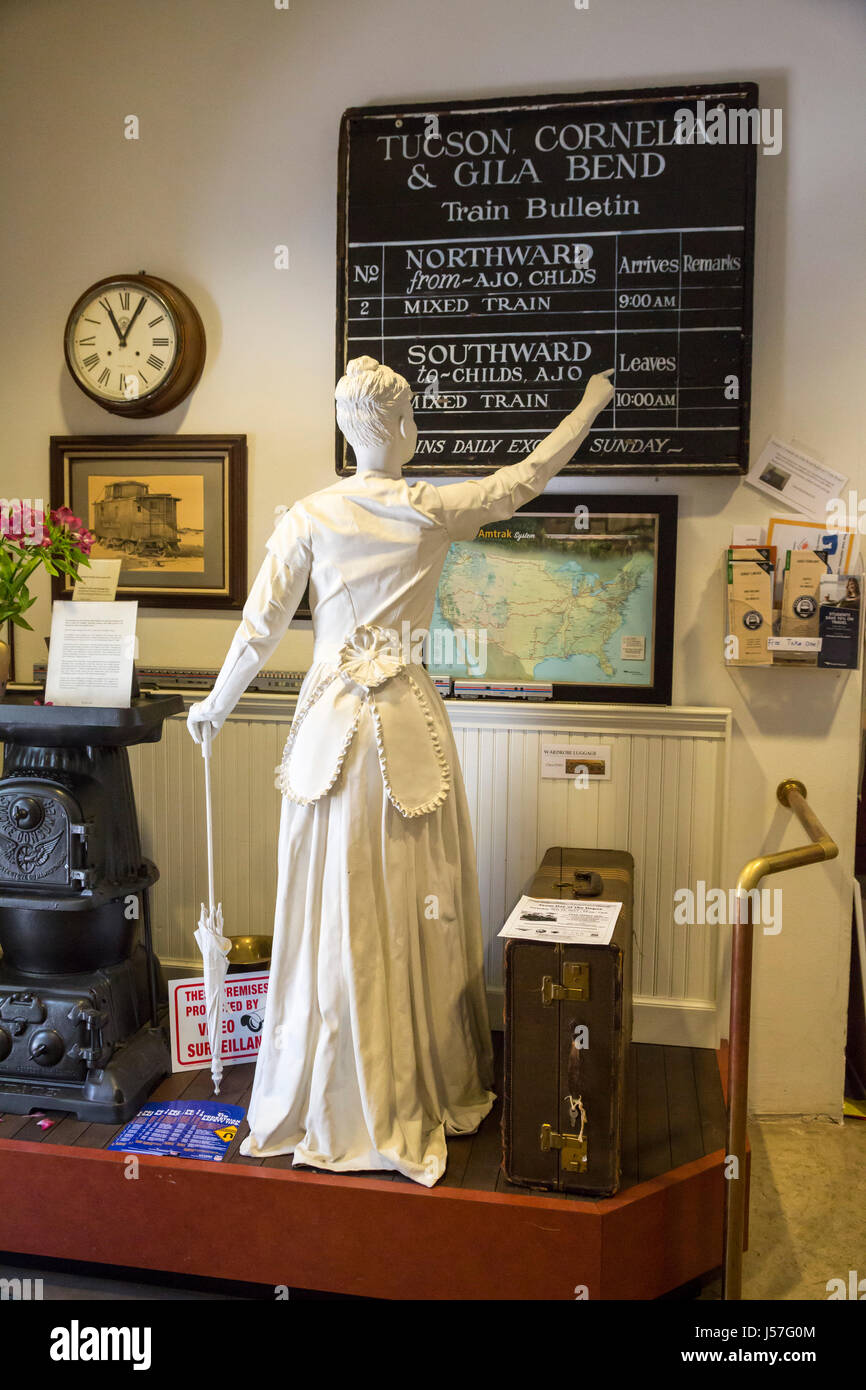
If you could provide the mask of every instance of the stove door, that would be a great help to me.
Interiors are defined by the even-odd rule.
[[[80,806],[65,788],[47,780],[11,778],[0,783],[0,889],[25,886],[34,889],[79,891],[85,878],[85,830]]]

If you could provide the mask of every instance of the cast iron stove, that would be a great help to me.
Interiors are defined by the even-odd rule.
[[[0,739],[4,745],[0,805],[0,1110],[23,1115],[34,1109],[68,1111],[89,1122],[122,1123],[136,1113],[170,1065],[162,971],[151,945],[149,890],[158,877],[157,867],[142,856],[127,750],[129,745],[160,741],[164,719],[184,709],[180,695],[139,697],[126,709],[43,706],[33,703],[44,693],[37,688],[11,691],[0,704]]]

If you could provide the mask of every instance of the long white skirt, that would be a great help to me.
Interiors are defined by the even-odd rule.
[[[483,948],[474,846],[466,799],[449,720],[436,720],[452,772],[452,786],[439,809],[407,820],[394,809],[385,792],[369,708],[365,709],[338,781],[330,793],[308,807],[282,798],[276,914],[268,998],[242,1153],[262,1157],[292,1152],[295,1163],[336,1171],[396,1170],[429,1187],[445,1173],[447,1136],[473,1133],[494,1104],[492,1051],[483,975]]]

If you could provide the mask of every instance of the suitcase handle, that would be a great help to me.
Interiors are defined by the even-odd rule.
[[[557,881],[556,886],[562,888],[570,888],[574,897],[592,897],[599,896],[603,890],[603,881],[601,875],[596,871],[581,871],[575,870],[571,878]]]

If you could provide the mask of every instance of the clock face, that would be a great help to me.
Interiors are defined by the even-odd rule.
[[[157,291],[134,280],[119,280],[104,283],[75,307],[67,328],[67,357],[73,373],[88,392],[109,405],[130,403],[145,399],[159,391],[172,371],[178,354],[179,332],[172,309]]]

